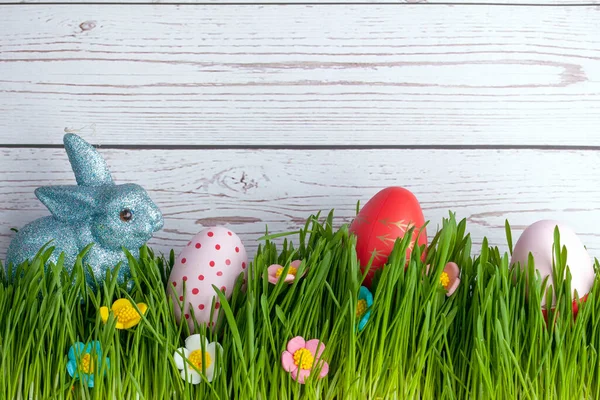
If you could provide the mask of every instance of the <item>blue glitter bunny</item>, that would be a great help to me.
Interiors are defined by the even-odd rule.
[[[56,247],[49,260],[55,264],[60,254],[64,253],[66,268],[72,269],[78,255],[89,243],[95,243],[83,259],[84,265],[89,264],[98,283],[103,285],[107,269],[111,269],[121,262],[118,279],[119,284],[127,281],[130,276],[130,269],[122,247],[126,248],[135,257],[139,257],[139,248],[151,238],[153,233],[161,229],[163,225],[163,218],[161,212],[141,186],[134,184],[115,185],[105,161],[95,148],[76,135],[68,134],[64,136],[64,144],[78,185],[40,187],[35,190],[36,197],[50,210],[52,216],[40,218],[28,224],[19,231],[9,245],[6,262],[8,269],[12,263],[13,268],[28,259],[32,259],[42,246],[51,241],[50,245]],[[87,283],[93,284],[92,276],[86,276]]]

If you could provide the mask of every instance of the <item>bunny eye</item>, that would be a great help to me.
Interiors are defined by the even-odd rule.
[[[123,209],[120,213],[120,219],[125,222],[129,222],[133,217],[133,214],[131,210],[127,209]]]

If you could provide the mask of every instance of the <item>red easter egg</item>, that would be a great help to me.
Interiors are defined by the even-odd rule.
[[[579,307],[576,300],[573,300],[572,304],[573,314],[574,319],[576,319],[579,309]],[[542,309],[542,315],[547,325],[548,323],[548,314],[547,310],[544,306]],[[587,301],[588,295],[587,293],[586,295],[579,300],[580,305],[586,301]],[[552,311],[555,311],[555,307],[551,307]]]
[[[411,242],[406,254],[408,260],[416,241],[418,246],[427,245],[427,238],[423,213],[418,201],[411,191],[400,187],[389,187],[380,191],[366,203],[350,226],[350,232],[355,234],[357,238],[356,251],[363,273],[370,259],[374,255],[373,263],[365,279],[364,284],[370,287],[375,271],[381,268],[387,261],[397,238],[402,238],[411,227],[415,226]]]

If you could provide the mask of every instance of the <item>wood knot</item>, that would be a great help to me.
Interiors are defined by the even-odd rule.
[[[258,186],[258,182],[253,179],[248,179],[247,173],[243,172],[242,173],[241,180],[240,178],[239,182],[242,186],[244,192],[246,192],[251,189],[259,187]]]
[[[89,31],[95,28],[96,26],[96,21],[84,21],[86,22],[82,22],[79,26],[82,32]]]

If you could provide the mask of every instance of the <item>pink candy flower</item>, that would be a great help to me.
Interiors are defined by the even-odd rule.
[[[301,384],[305,384],[305,379],[310,375],[313,370],[320,371],[318,378],[326,376],[329,370],[329,366],[327,362],[321,360],[321,356],[326,346],[317,339],[306,341],[300,336],[296,336],[289,341],[287,345],[287,350],[282,353],[282,365],[285,371],[289,372],[294,380]]]
[[[278,264],[274,264],[269,266],[267,270],[269,282],[276,285],[284,271],[284,267]],[[284,278],[284,282],[288,283],[292,283],[296,278],[298,268],[301,264],[301,260],[292,261],[286,275]]]
[[[443,271],[440,277],[440,282],[444,288],[447,292],[446,295],[451,296],[456,290],[460,284],[460,280],[459,276],[460,272],[459,268],[457,264],[453,262],[448,262],[445,266]]]

